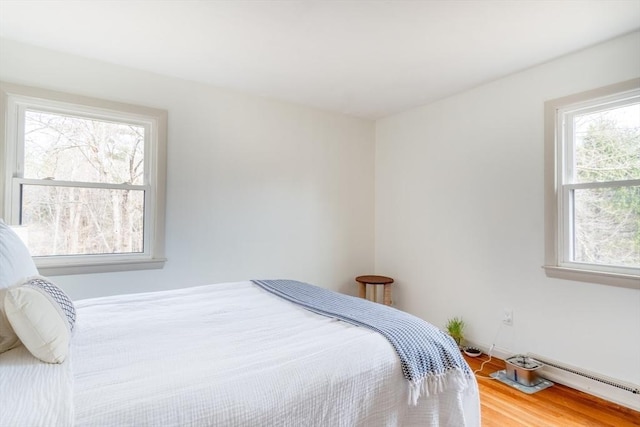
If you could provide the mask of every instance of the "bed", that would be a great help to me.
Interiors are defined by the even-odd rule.
[[[61,363],[42,363],[22,344],[0,354],[0,426],[412,426],[475,426],[480,424],[478,390],[474,378],[422,396],[413,404],[397,352],[384,336],[367,328],[314,312],[285,300],[250,281],[201,286],[168,291],[88,299],[74,302],[76,317],[67,355]]]

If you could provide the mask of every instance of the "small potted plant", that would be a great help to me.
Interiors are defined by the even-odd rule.
[[[446,329],[449,334],[454,340],[460,348],[462,348],[462,344],[464,340],[464,333],[465,323],[463,319],[459,317],[455,317],[448,320],[446,325]]]

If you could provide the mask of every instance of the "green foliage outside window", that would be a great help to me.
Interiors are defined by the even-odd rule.
[[[575,241],[574,260],[580,262],[635,267],[640,267],[640,185],[620,186],[605,186],[598,188],[574,189]],[[607,183],[640,179],[640,105],[636,104],[612,110],[577,116],[575,122],[576,134],[574,183],[590,183],[594,182]]]

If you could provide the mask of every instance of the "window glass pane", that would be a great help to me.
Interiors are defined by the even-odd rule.
[[[640,267],[640,186],[591,189],[574,189],[574,261],[581,262],[629,267]]]
[[[640,104],[636,103],[627,106],[574,116],[575,146],[575,174],[574,179],[577,183],[640,179]]]
[[[126,183],[138,185],[143,184],[144,166],[144,126],[118,123],[46,112],[27,110],[25,114],[25,166],[24,177],[27,178],[122,184]]]
[[[33,256],[98,254],[138,253],[143,251],[144,190],[131,190],[23,185],[22,198],[22,225],[27,225],[29,248]]]

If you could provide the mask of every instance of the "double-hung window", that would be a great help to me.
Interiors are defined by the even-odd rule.
[[[640,288],[640,79],[635,80],[552,101],[546,102],[546,149],[546,271],[548,276],[584,281]]]
[[[0,214],[8,224],[20,225],[27,236],[27,244],[39,270],[45,274],[66,274],[151,268],[161,268],[164,262],[163,246],[164,236],[164,181],[166,157],[166,112],[159,110],[70,95],[3,83],[3,160],[1,165],[3,185],[2,210]]]

